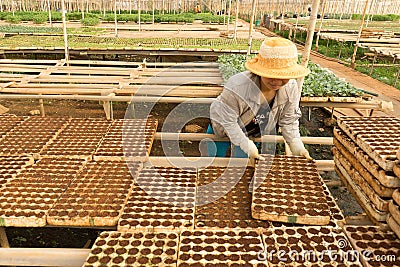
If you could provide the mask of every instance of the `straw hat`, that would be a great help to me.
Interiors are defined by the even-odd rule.
[[[307,75],[311,72],[305,67],[298,64],[297,65],[298,55],[296,46],[289,40],[279,37],[273,37],[265,39],[260,48],[259,53],[256,57],[249,60],[245,63],[246,69],[260,76],[269,78],[286,79],[299,78]]]

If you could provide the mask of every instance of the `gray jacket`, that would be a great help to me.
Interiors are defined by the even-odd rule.
[[[210,110],[210,116],[214,132],[219,137],[223,137],[228,136],[230,140],[234,145],[238,145],[246,139],[246,135],[241,129],[250,122],[255,116],[261,104],[260,97],[260,77],[248,71],[246,71],[235,75],[230,78],[225,85],[223,91],[211,105]],[[275,134],[275,126],[279,126],[283,136],[289,144],[293,138],[300,137],[299,128],[299,120],[301,113],[299,106],[300,97],[296,81],[292,79],[284,86],[278,90],[271,110],[266,128],[262,133],[265,134]]]

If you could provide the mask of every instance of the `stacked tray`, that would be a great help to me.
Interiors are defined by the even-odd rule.
[[[182,267],[193,266],[268,266],[267,260],[259,260],[259,253],[264,251],[264,246],[259,233],[254,230],[234,230],[230,231],[224,230],[201,230],[203,231],[196,230],[194,231],[185,231],[181,232],[178,256],[178,266]]]
[[[392,195],[392,199],[389,204],[389,212],[390,214],[387,219],[387,222],[391,228],[397,235],[400,239],[400,189],[396,189]]]
[[[51,225],[64,226],[115,226],[117,223],[123,208],[130,193],[131,187],[141,168],[141,163],[131,161],[129,170],[125,162],[113,162],[103,161],[101,162],[91,162],[87,164],[64,193],[60,197],[50,211],[47,217],[47,223]]]
[[[118,223],[118,231],[133,231],[137,229],[150,229],[153,231],[162,231],[168,229],[192,229],[194,225],[194,214],[196,187],[196,169],[182,169],[171,167],[149,167],[143,169],[136,180],[130,196],[128,200]]]
[[[260,256],[268,261],[268,266],[346,266],[351,267],[362,266],[358,258],[351,245],[344,234],[332,227],[324,226],[309,226],[307,227],[285,227],[268,229],[262,233],[263,240],[266,248]]]
[[[106,266],[177,266],[177,257],[179,234],[174,232],[153,233],[139,232],[128,233],[114,232],[102,232],[96,240],[83,266],[85,267]]]
[[[8,180],[6,184],[0,189],[0,226],[30,227],[46,226],[46,216],[49,210],[56,201],[61,195],[83,167],[85,161],[80,159],[42,159],[31,166],[27,167],[14,177]]]
[[[0,157],[0,188],[10,179],[20,172],[25,166],[32,165],[34,161],[32,157],[20,156],[4,156]]]
[[[15,116],[7,115],[0,115],[0,140],[2,139],[5,134],[6,134],[19,124],[26,119],[28,118],[26,117]]]
[[[46,143],[56,136],[56,135],[68,122],[70,118],[44,117],[31,117],[17,125],[0,140],[0,155],[27,155],[25,154],[35,155],[39,153]]]
[[[357,250],[363,265],[367,267],[372,266],[400,266],[400,239],[392,231],[384,230],[377,226],[345,226],[344,229],[346,235],[350,241],[352,246]]]
[[[389,210],[390,216],[388,216],[387,221],[387,222],[392,229],[397,235],[400,239],[400,190],[399,188],[394,191],[392,196],[392,200],[389,204]],[[395,164],[393,168],[393,171],[396,176],[400,179],[400,150],[399,148],[396,155],[398,160]]]
[[[266,154],[266,159],[259,162],[255,170],[255,174],[252,203],[252,216],[257,219],[291,223],[319,225],[327,225],[330,221],[330,214],[326,196],[324,192],[323,182],[317,171],[315,164],[302,157],[288,156],[279,156],[271,157]]]
[[[94,157],[95,160],[124,160],[128,158],[141,161],[146,162],[150,153],[157,127],[157,121],[153,119],[126,119],[124,120],[115,120],[106,135],[103,139],[96,151]]]
[[[338,120],[338,127],[342,130],[363,150],[385,171],[391,171],[396,160],[396,153],[399,148],[400,140],[400,119],[395,117],[340,117]]]
[[[254,171],[252,168],[231,167],[208,167],[199,171],[197,183],[195,222],[195,229],[204,229],[211,228],[215,229],[252,228],[269,228],[270,222],[254,219],[251,215],[251,193],[249,189]]]
[[[84,158],[90,158],[95,151],[101,140],[105,134],[111,123],[105,119],[85,118],[73,118],[65,128],[49,143],[44,147],[40,153],[41,157],[61,157]]]
[[[396,153],[400,144],[400,140],[398,134],[400,131],[400,119],[389,117],[341,117],[338,121],[338,129],[334,129],[334,156],[335,166],[338,174],[371,219],[376,223],[385,221],[388,213],[390,200],[395,189],[400,187],[400,179],[393,172],[393,167],[396,163]]]

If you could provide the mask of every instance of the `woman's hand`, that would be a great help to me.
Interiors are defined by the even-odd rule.
[[[248,155],[250,159],[254,159],[263,160],[265,159],[263,157],[259,155],[258,149],[254,142],[248,139],[246,139],[239,144],[240,148]]]
[[[314,160],[309,154],[302,141],[300,138],[294,138],[289,144],[290,149],[293,155],[298,156],[302,156],[309,160]]]

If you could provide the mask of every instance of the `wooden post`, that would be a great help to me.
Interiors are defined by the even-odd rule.
[[[228,12],[227,28],[227,33],[229,37],[229,28],[231,13],[232,4],[232,0],[229,0],[228,10],[229,14]]]
[[[376,52],[375,50],[374,55],[371,66],[370,67],[369,76],[371,76],[373,71],[374,66],[377,56],[377,50]]]
[[[114,0],[114,17],[115,35],[114,33],[115,37],[118,37],[118,29],[117,25],[118,27],[117,16],[117,5],[116,1],[118,0]]]
[[[4,227],[0,227],[0,247],[4,248],[8,248],[10,247],[9,244],[8,239],[6,234],[5,229]]]
[[[84,0],[81,0],[81,9],[82,19],[86,18],[84,16]]]
[[[236,17],[235,22],[234,37],[235,41],[237,38],[237,29],[238,25],[239,13],[239,7],[240,1],[238,0],[236,0],[236,10],[235,15]]]
[[[394,86],[393,84],[394,88],[397,84],[400,74],[400,67],[396,75],[396,77],[394,82]]]
[[[254,17],[256,6],[256,0],[252,0],[251,18],[250,19],[249,31],[248,44],[247,55],[250,55],[251,51],[252,41],[252,36],[254,24]]]
[[[366,2],[364,8],[361,22],[360,27],[356,41],[354,49],[350,66],[351,68],[355,69],[356,65],[355,63],[357,50],[363,28],[363,26],[365,18],[366,11],[369,3],[369,0],[366,0]]]
[[[138,0],[138,19],[139,29],[139,33],[141,30],[141,0]]]
[[[68,46],[67,31],[66,18],[66,14],[67,10],[65,9],[65,5],[64,0],[61,0],[62,18],[63,28],[64,46],[65,54],[65,58],[67,66],[69,66],[69,53]]]
[[[339,40],[340,44],[340,47],[338,55],[338,59],[340,60],[342,50],[344,42],[345,41],[341,42]]]
[[[42,117],[45,117],[45,114],[44,103],[43,99],[39,99],[40,113]]]
[[[319,47],[318,44],[320,37],[320,35],[322,27],[324,14],[326,6],[326,1],[327,0],[323,1],[323,7],[318,30],[315,44],[315,51],[319,52],[318,51]]]
[[[155,17],[155,4],[154,0],[152,0],[152,19],[153,31],[154,29],[154,25],[155,21],[154,23]]]
[[[301,66],[302,65],[306,67],[307,67],[310,56],[315,28],[317,18],[319,3],[320,5],[320,0],[313,0],[312,8],[308,27],[306,40],[304,50],[302,56]],[[303,82],[304,84],[304,77],[297,79],[298,86],[299,88],[299,92],[301,93]]]
[[[51,11],[51,7],[50,0],[47,0],[48,9],[49,19],[50,26],[52,29],[52,20]]]

